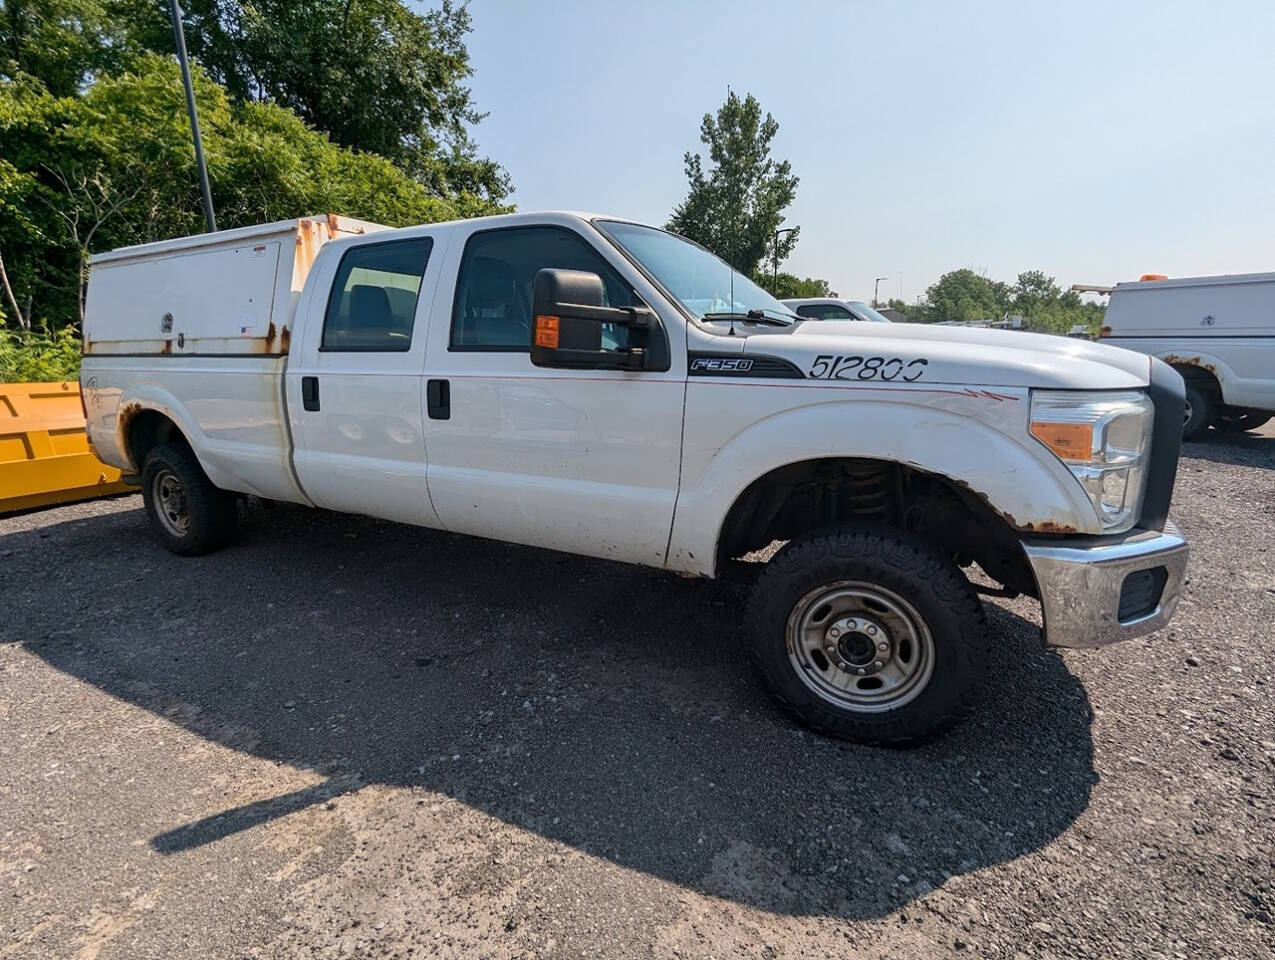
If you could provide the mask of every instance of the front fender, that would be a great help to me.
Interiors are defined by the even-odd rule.
[[[1083,490],[1065,466],[1027,433],[1027,390],[994,394],[926,396],[917,400],[820,399],[753,421],[719,446],[694,449],[690,425],[668,564],[674,570],[715,576],[716,551],[723,524],[734,502],[754,481],[778,467],[807,460],[832,457],[865,458],[898,463],[947,478],[973,492],[1016,529],[1100,534],[1100,522]],[[998,427],[984,421],[980,415],[996,421]],[[693,408],[688,401],[688,421]]]

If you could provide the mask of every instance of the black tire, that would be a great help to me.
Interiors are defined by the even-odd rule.
[[[1215,410],[1216,406],[1211,393],[1201,388],[1196,380],[1185,379],[1185,396],[1186,404],[1184,412],[1183,439],[1198,439],[1215,419]]]
[[[185,557],[207,553],[225,545],[233,535],[237,520],[237,505],[234,496],[214,486],[202,469],[192,452],[185,446],[158,446],[147,456],[142,475],[142,488],[146,510],[153,532],[162,545],[172,552]],[[181,503],[170,511],[175,498]]]
[[[1272,415],[1263,413],[1243,412],[1229,412],[1224,410],[1218,413],[1212,424],[1215,429],[1227,432],[1241,432],[1258,429],[1272,419]]]
[[[774,699],[800,722],[821,733],[866,745],[909,746],[931,739],[967,716],[984,695],[989,639],[981,601],[957,566],[929,543],[913,535],[885,527],[834,527],[814,532],[789,543],[769,563],[756,582],[747,609],[753,659]],[[869,708],[836,703],[814,689],[820,682],[815,673],[822,668],[824,678],[857,686],[871,682],[845,659],[835,665],[825,656],[826,668],[798,665],[800,641],[788,635],[791,618],[795,637],[808,635],[798,630],[801,610],[811,608],[816,632],[821,628],[816,605],[829,591],[863,589],[902,602],[928,631],[932,669],[907,700],[894,707],[888,699]],[[865,626],[855,620],[855,636],[866,639]],[[898,638],[887,629],[883,638],[898,647]],[[867,657],[878,657],[869,641]],[[871,690],[849,696],[873,696]],[[840,613],[827,613],[828,623]],[[817,661],[819,650],[808,651]]]

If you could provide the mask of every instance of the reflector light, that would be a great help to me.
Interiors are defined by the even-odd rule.
[[[1064,461],[1089,461],[1093,454],[1093,425],[1088,423],[1046,422],[1032,422],[1031,433]]]
[[[553,349],[559,348],[559,317],[551,315],[538,315],[535,319],[535,342],[537,346]]]

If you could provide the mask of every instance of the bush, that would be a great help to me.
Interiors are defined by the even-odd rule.
[[[0,382],[40,382],[73,381],[78,379],[81,356],[80,340],[73,328],[67,327],[51,334],[47,331],[31,332],[0,329]]]

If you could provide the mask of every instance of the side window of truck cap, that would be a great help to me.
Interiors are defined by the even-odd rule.
[[[477,232],[466,243],[456,287],[449,348],[453,351],[529,352],[532,289],[537,271],[548,268],[580,270],[598,274],[603,280],[605,306],[633,306],[634,293],[604,259],[583,238],[567,228],[546,225],[502,228]],[[603,331],[604,347],[618,349],[627,345],[628,327],[606,324]]]
[[[416,308],[421,282],[432,246],[431,238],[422,237],[358,245],[346,250],[342,257],[329,295],[320,349],[324,351],[373,351],[404,352],[410,349]]]

